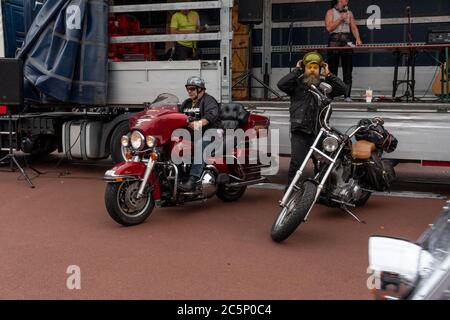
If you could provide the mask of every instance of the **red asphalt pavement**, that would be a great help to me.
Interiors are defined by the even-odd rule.
[[[250,189],[240,202],[226,204],[215,198],[208,202],[167,209],[156,209],[146,224],[126,229],[118,225],[106,213],[103,197],[105,185],[101,178],[107,167],[63,165],[71,174],[65,177],[57,177],[62,170],[48,172],[34,180],[37,188],[32,190],[22,181],[17,181],[18,173],[0,172],[0,299],[372,299],[366,286],[368,261],[367,245],[369,236],[377,234],[393,236],[416,240],[440,213],[445,200],[380,197],[372,197],[367,206],[355,211],[366,221],[366,225],[359,224],[339,210],[316,206],[308,223],[304,225],[284,244],[274,244],[270,238],[270,228],[279,211],[277,204],[282,196],[282,191]],[[66,289],[67,267],[74,264],[81,268],[81,290]],[[415,166],[406,165],[399,170],[409,177]],[[430,192],[435,192],[435,185],[424,186]],[[42,164],[39,169],[48,170],[49,164]],[[440,185],[440,193],[450,188]],[[285,174],[285,159],[281,175]]]

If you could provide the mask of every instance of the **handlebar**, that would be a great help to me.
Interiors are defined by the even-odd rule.
[[[316,86],[312,84],[309,89],[310,92],[317,97],[321,104],[320,108],[322,108],[322,113],[327,107],[327,111],[325,116],[323,120],[319,119],[320,124],[326,129],[331,131],[333,129],[329,126],[328,122],[330,117],[331,108],[331,104],[332,100],[329,98],[319,90]]]
[[[309,91],[315,95],[321,101],[322,105],[321,107],[327,106],[328,108],[326,115],[322,124],[323,127],[328,130],[333,130],[328,123],[331,110],[331,106],[332,100],[318,89],[315,85],[310,85]],[[359,130],[364,129],[368,130],[379,125],[383,126],[385,122],[381,117],[376,117],[368,121],[372,123],[366,125],[362,125],[361,122],[357,129],[353,133],[348,136],[350,138],[354,136]],[[334,129],[335,131],[340,132]]]
[[[383,126],[385,123],[384,119],[380,117],[376,117],[372,119],[374,120],[373,121],[377,123],[379,125]]]
[[[372,122],[371,123],[366,125],[360,125],[347,137],[351,138],[357,134],[360,130],[364,129],[369,130],[373,127],[375,127],[379,125],[384,125],[384,119],[383,119],[380,117],[376,117],[372,119],[367,119]]]
[[[332,101],[332,100],[320,91],[316,86],[312,84],[310,87],[310,91],[318,96],[319,100],[321,101],[323,105],[329,105]]]
[[[378,126],[378,125],[383,126],[385,122],[384,121],[381,117],[376,117],[372,119],[364,119],[359,122],[359,126],[363,127],[364,128],[370,129],[370,128]],[[368,120],[371,123],[367,123]]]

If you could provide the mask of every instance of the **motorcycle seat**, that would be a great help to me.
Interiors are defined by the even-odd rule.
[[[220,117],[221,125],[224,130],[231,129],[235,130],[239,128],[246,123],[250,114],[243,105],[235,103],[228,103],[230,104],[225,104],[221,106],[220,113]]]

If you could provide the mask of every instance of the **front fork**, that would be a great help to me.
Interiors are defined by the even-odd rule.
[[[317,146],[321,140],[322,136],[326,133],[326,130],[322,129],[316,139],[314,143],[311,147],[301,167],[297,172],[295,177],[289,187],[281,202],[280,201],[280,206],[286,208],[289,202],[290,197],[296,186],[298,182],[301,178],[306,167],[314,152],[318,153],[330,162],[330,164],[324,176],[318,186],[315,198],[313,203],[316,203],[322,191],[327,180],[333,169],[335,164],[339,157],[345,145],[344,141],[336,153],[334,158],[332,158],[317,148]],[[305,217],[306,222],[312,210],[312,205]]]
[[[137,199],[141,199],[144,195],[145,188],[148,183],[148,181],[153,171],[154,166],[156,162],[150,158],[147,164],[146,170],[137,195]]]

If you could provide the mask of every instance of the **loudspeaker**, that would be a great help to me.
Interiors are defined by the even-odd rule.
[[[238,19],[239,23],[244,24],[261,24],[263,21],[263,14],[264,0],[239,0],[239,8],[238,6],[239,14]]]
[[[18,106],[23,105],[23,64],[22,60],[18,59],[0,58],[0,104],[10,106]]]

